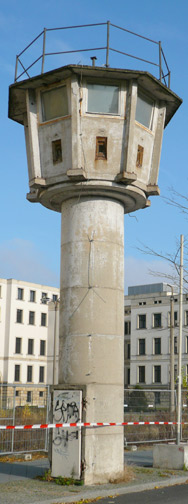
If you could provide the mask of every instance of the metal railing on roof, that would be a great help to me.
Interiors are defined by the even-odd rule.
[[[41,74],[44,73],[44,68],[46,57],[50,56],[80,53],[98,51],[105,51],[106,57],[104,66],[109,67],[109,60],[110,52],[114,52],[118,54],[138,60],[158,68],[158,79],[170,88],[170,71],[160,41],[156,41],[144,36],[114,24],[109,21],[101,23],[95,23],[83,25],[70,26],[55,28],[46,28],[36,37],[16,56],[15,77],[15,82],[26,74],[28,78],[30,78],[29,71],[35,64],[41,60]],[[106,43],[103,47],[82,48],[63,51],[50,52],[46,52],[46,41],[47,33],[50,32],[62,30],[68,30],[86,28],[97,27],[100,26],[106,26]],[[117,29],[156,45],[158,45],[158,61],[151,61],[129,53],[120,50],[110,46],[110,27]],[[42,38],[42,51],[38,58],[34,60],[31,64],[26,67],[21,60],[21,56],[40,38]],[[21,65],[22,71],[18,76],[18,66]]]

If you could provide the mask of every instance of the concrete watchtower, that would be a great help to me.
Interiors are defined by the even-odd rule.
[[[68,65],[10,86],[9,105],[9,117],[24,125],[26,142],[30,191],[27,197],[30,202],[38,202],[50,209],[62,213],[61,260],[61,273],[59,384],[68,389],[82,390],[84,402],[83,421],[88,422],[123,422],[124,374],[124,214],[149,206],[148,196],[160,194],[157,183],[163,131],[181,103],[180,99],[168,88],[147,72],[90,66]],[[82,468],[85,482],[89,484],[105,481],[123,471],[123,427],[107,427],[99,429],[85,429],[82,434]],[[56,472],[66,475],[63,461]]]

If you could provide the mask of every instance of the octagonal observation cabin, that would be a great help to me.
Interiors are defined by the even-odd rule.
[[[79,192],[82,186],[82,195],[96,194],[101,195],[110,194],[124,203],[126,213],[149,205],[148,196],[160,194],[157,183],[162,142],[163,130],[183,101],[159,80],[148,72],[95,66],[95,57],[92,65],[67,65],[31,78],[17,82],[10,86],[9,97],[9,117],[24,125],[28,165],[30,193],[26,197],[33,202],[39,202],[51,209],[61,211],[61,202]]]

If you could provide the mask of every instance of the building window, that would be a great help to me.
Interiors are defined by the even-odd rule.
[[[130,359],[130,343],[128,343],[127,346],[127,359]]]
[[[17,309],[16,322],[18,323],[22,323],[23,321],[23,310],[19,309]]]
[[[136,121],[145,126],[149,129],[152,129],[152,121],[153,105],[154,105],[153,101],[148,98],[138,95],[137,98],[136,112],[136,116],[135,117]]]
[[[21,354],[21,339],[20,337],[16,337],[15,349],[15,353],[20,354]]]
[[[138,328],[141,329],[145,329],[146,327],[146,314],[141,314],[139,315],[138,316]]]
[[[176,363],[174,366],[174,378],[175,382],[177,379],[178,371],[178,367]]]
[[[88,102],[87,111],[91,113],[113,114],[118,115],[119,87],[117,86],[111,85],[87,84],[88,94]]]
[[[43,391],[39,391],[39,397],[43,397],[44,396],[44,392]]]
[[[139,374],[138,379],[139,383],[145,383],[145,366],[139,366],[138,370]]]
[[[32,392],[31,391],[27,391],[27,403],[31,403],[32,401]]]
[[[174,324],[172,325],[177,326],[178,324],[178,313],[176,310],[174,313]],[[171,314],[170,311],[168,314],[169,324],[168,324],[170,327],[171,323]]]
[[[46,292],[42,292],[41,302],[44,304],[47,304],[48,298],[47,293]]]
[[[46,345],[46,341],[44,340],[40,340],[40,355],[43,356],[45,355]]]
[[[36,294],[37,293],[33,290],[30,290],[30,302],[35,302]]]
[[[17,296],[18,300],[23,300],[23,291],[24,293],[23,288],[18,288],[18,295],[17,293],[18,297]]]
[[[57,302],[58,298],[57,294],[53,294],[52,296],[52,300],[54,303]]]
[[[14,381],[15,381],[19,382],[20,380],[20,365],[16,364],[15,367],[14,377]]]
[[[28,339],[28,353],[29,355],[33,355],[34,345],[34,340],[32,339]]]
[[[68,115],[68,109],[67,90],[66,86],[60,86],[62,87],[55,88],[41,93],[42,111],[42,117],[43,121],[47,121],[51,120],[55,118],[62,117]]]
[[[145,339],[139,339],[139,350],[138,348],[139,352],[139,355],[145,355]]]
[[[161,338],[154,338],[154,354],[156,355],[160,355],[161,353]]]
[[[155,393],[154,391],[155,405],[155,406],[160,404],[160,391],[156,391]]]
[[[27,368],[27,382],[32,382],[32,370],[33,370],[32,366],[28,365]]]
[[[185,325],[188,326],[188,311],[185,311]]]
[[[20,393],[19,395],[19,390],[16,390],[15,392],[15,396],[18,397],[19,397]]]
[[[130,368],[127,368],[127,384],[130,385]]]
[[[178,343],[176,335],[174,338],[174,354],[177,354],[178,352]]]
[[[155,367],[154,365],[154,383],[161,383],[161,367],[160,365],[156,365]]]
[[[35,323],[35,312],[33,311],[29,311],[29,325],[34,325]]]
[[[185,352],[188,353],[188,336],[186,336],[185,344],[186,346]]]
[[[153,316],[153,327],[156,328],[161,328],[162,326],[162,318],[161,313],[155,313]]]
[[[130,321],[126,321],[124,324],[124,331],[125,335],[130,335],[131,333],[131,323]]]
[[[40,383],[44,382],[44,366],[40,366],[39,369],[39,382],[42,382]]]
[[[45,327],[46,325],[47,318],[47,314],[45,313],[41,313],[41,326]]]

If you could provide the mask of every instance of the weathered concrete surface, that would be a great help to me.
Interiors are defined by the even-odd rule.
[[[177,445],[166,445],[162,444],[164,445],[155,445],[153,451],[153,467],[157,467],[171,469],[188,469],[188,445],[183,444]]]
[[[116,201],[100,198],[87,199],[87,198],[69,200],[62,205],[61,280],[60,339],[60,358],[59,383],[78,386],[86,385],[84,422],[123,422],[123,387],[124,351],[124,323],[123,314],[124,292],[124,210],[123,205]],[[88,429],[83,435],[82,457],[85,467],[85,482],[89,484],[104,481],[108,481],[110,476],[120,473],[123,469],[123,428],[112,428]]]

